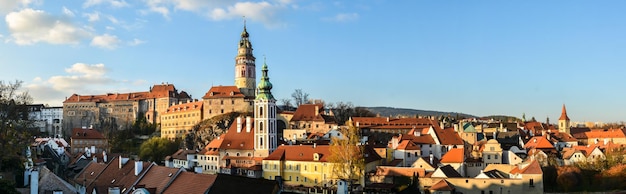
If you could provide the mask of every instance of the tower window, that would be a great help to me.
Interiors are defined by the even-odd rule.
[[[262,116],[263,114],[263,107],[260,107],[259,110],[259,115]]]

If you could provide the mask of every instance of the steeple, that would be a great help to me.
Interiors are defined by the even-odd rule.
[[[562,107],[562,112],[558,122],[559,124],[559,131],[561,132],[570,134],[570,120],[568,116],[567,115],[566,109],[564,103]]]
[[[240,40],[238,46],[238,52],[235,58],[236,62],[235,69],[235,85],[246,97],[250,99],[254,99],[254,93],[256,82],[255,58],[253,55],[253,49],[251,43],[249,39],[249,34],[247,31],[245,19],[243,29]]]
[[[264,63],[262,67],[262,76],[257,88],[258,90],[258,94],[256,95],[256,99],[271,100],[275,100],[272,94],[271,95],[271,90],[273,86],[269,80],[268,73],[268,67],[264,57]]]
[[[563,104],[562,108],[562,112],[560,117],[559,120],[565,120],[569,121],[570,120],[568,116],[567,115],[566,108],[564,104]]]

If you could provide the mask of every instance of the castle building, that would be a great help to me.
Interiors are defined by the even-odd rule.
[[[161,138],[167,138],[171,140],[177,138],[182,138],[186,134],[192,130],[193,126],[197,124],[202,121],[203,115],[203,102],[195,101],[189,102],[176,104],[169,107],[161,116]]]
[[[570,134],[570,120],[568,116],[567,115],[566,108],[564,104],[563,103],[562,112],[558,122],[559,124],[559,128],[558,126],[559,132]]]
[[[204,115],[206,119],[222,114],[233,112],[252,112],[253,105],[255,97],[256,73],[255,64],[255,58],[253,54],[253,50],[245,24],[238,46],[238,52],[235,58],[235,86],[214,86],[203,96],[204,108]]]
[[[179,92],[172,84],[162,84],[151,87],[149,91],[142,92],[120,93],[109,93],[101,95],[82,95],[74,94],[63,102],[63,128],[68,129],[92,126],[96,128],[106,128],[123,129],[131,125],[140,116],[144,116],[149,123],[161,123],[160,115],[168,109],[170,105],[183,101],[188,101],[191,97],[184,91]]]

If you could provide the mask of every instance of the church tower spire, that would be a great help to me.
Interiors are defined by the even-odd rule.
[[[254,103],[255,141],[254,143],[255,147],[255,157],[266,157],[277,148],[277,133],[276,110],[276,101],[271,93],[272,85],[269,80],[267,63],[264,61],[262,68],[262,76],[257,88],[258,92]]]
[[[254,98],[255,94],[256,77],[255,68],[255,58],[253,55],[253,50],[252,45],[249,39],[249,34],[246,28],[245,19],[244,21],[244,25],[238,47],[238,53],[235,59],[235,85],[246,97],[250,98]]]
[[[562,108],[562,112],[558,122],[559,122],[559,131],[561,132],[568,133],[569,135],[570,131],[570,120],[568,116],[567,115],[566,108],[564,104],[563,104]]]

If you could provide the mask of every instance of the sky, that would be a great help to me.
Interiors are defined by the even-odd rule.
[[[479,116],[504,115],[534,117],[538,120],[556,122],[565,103],[571,121],[596,121],[611,122],[626,121],[625,83],[623,79],[626,68],[626,1],[580,1],[574,0],[534,1],[422,1],[402,0],[394,1],[372,0],[336,1],[275,0],[255,1],[214,0],[102,0],[67,1],[24,0],[0,0],[0,81],[22,80],[35,102],[57,106],[74,93],[82,95],[147,91],[154,84],[168,83],[200,100],[212,85],[234,85],[234,59],[245,19],[254,50],[258,73],[263,62],[267,63],[274,96],[279,100],[289,98],[295,89],[301,89],[315,99],[322,99],[327,102],[350,102],[357,106],[382,106],[467,113]]]

